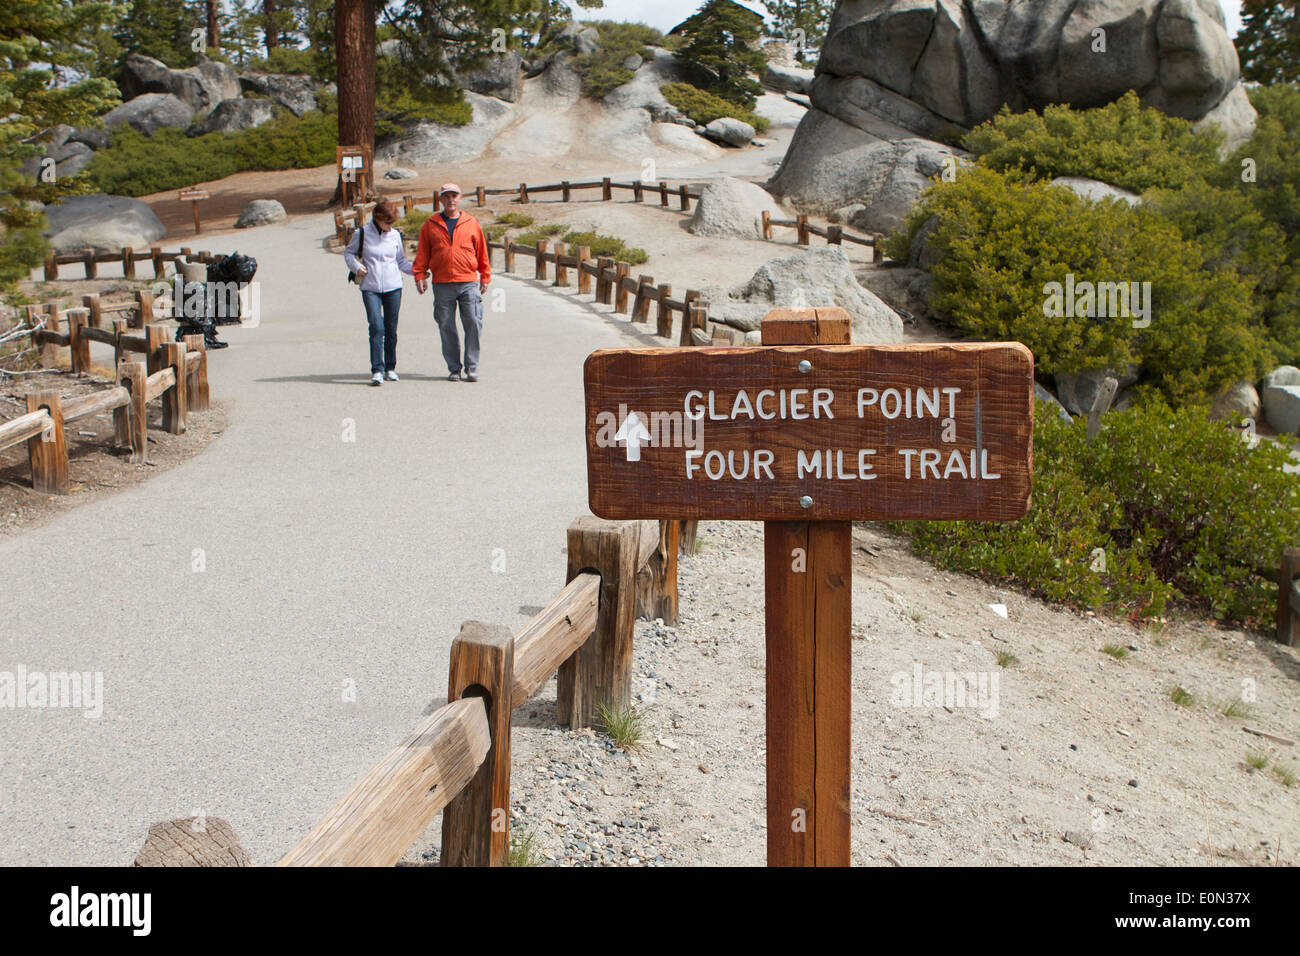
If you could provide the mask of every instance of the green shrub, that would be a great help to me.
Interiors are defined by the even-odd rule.
[[[583,95],[599,100],[617,87],[631,80],[634,72],[622,66],[630,55],[636,54],[647,60],[653,52],[647,47],[662,41],[662,34],[657,30],[644,24],[609,21],[594,21],[584,25],[596,27],[600,35],[600,47],[591,53],[578,55],[568,62],[581,79]]]
[[[396,221],[394,226],[405,238],[412,238],[416,237],[426,221],[435,214],[431,211],[425,211],[413,208],[410,213]]]
[[[1088,443],[1084,418],[1065,424],[1048,404],[1036,403],[1033,506],[1027,516],[1015,522],[895,522],[892,527],[909,535],[917,552],[942,567],[1021,586],[1051,601],[1144,617],[1158,617],[1174,597],[1225,620],[1266,627],[1276,610],[1276,583],[1254,575],[1254,569],[1275,567],[1283,547],[1300,539],[1300,479],[1282,471],[1289,453],[1272,442],[1261,442],[1253,450],[1237,431],[1209,419],[1202,408],[1170,409],[1162,403],[1108,414],[1102,439]]]
[[[1088,177],[1139,192],[1154,186],[1178,187],[1197,177],[1209,175],[1218,164],[1217,149],[1222,139],[1213,134],[1195,132],[1191,123],[1142,105],[1133,91],[1103,108],[1076,110],[1064,105],[1048,106],[1041,114],[1032,111],[1014,114],[1006,107],[995,117],[966,136],[965,146],[986,167],[1000,171],[1022,168],[1037,178],[1072,176]]]
[[[938,220],[928,242],[937,255],[929,304],[963,332],[980,340],[1020,340],[1034,352],[1038,371],[1051,374],[1142,363],[1145,381],[1135,391],[1139,400],[1157,391],[1173,402],[1205,402],[1236,380],[1257,380],[1274,357],[1267,329],[1259,322],[1252,301],[1252,280],[1231,269],[1214,268],[1215,251],[1185,239],[1176,224],[1155,209],[1116,201],[1088,202],[1065,188],[1029,181],[1020,173],[1002,174],[977,166],[931,188],[886,249],[891,258],[905,257],[913,236],[932,215]],[[1049,314],[1049,283],[1065,284],[1070,274],[1079,282],[1150,282],[1150,325],[1134,328],[1134,316],[1088,317]]]
[[[459,87],[429,86],[413,78],[397,57],[381,56],[376,58],[376,108],[375,135],[377,139],[400,134],[413,123],[427,122],[453,126],[467,125],[473,118],[473,108]]]
[[[703,125],[722,117],[731,117],[747,123],[760,133],[770,128],[770,121],[749,109],[684,82],[667,83],[661,88],[664,96],[669,102],[697,123]]]
[[[496,223],[502,224],[509,228],[525,228],[533,224],[535,218],[516,212],[497,215],[495,218]]]
[[[549,223],[540,225],[520,233],[514,237],[514,241],[524,245],[535,246],[538,241],[558,236],[570,231],[567,224],[559,223]]]
[[[337,139],[336,119],[318,110],[297,118],[287,113],[260,127],[236,133],[211,133],[189,138],[181,130],[161,130],[147,137],[125,124],[115,129],[109,147],[97,152],[85,172],[97,190],[112,194],[139,196],[223,178],[240,171],[309,168],[335,163]]]
[[[301,49],[279,46],[270,51],[268,57],[261,57],[250,60],[247,69],[251,71],[263,71],[275,73],[316,75],[319,66],[317,54],[310,49]]]
[[[570,231],[562,237],[568,248],[573,249],[582,246],[590,247],[592,258],[611,257],[618,261],[624,261],[634,265],[641,264],[649,260],[649,256],[644,249],[626,246],[624,240],[591,232],[582,232]]]

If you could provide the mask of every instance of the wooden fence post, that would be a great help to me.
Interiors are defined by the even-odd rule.
[[[672,328],[672,313],[668,301],[671,296],[671,285],[667,283],[658,285],[657,334],[663,337],[670,337]]]
[[[133,249],[125,246],[122,250],[123,274],[124,278],[133,280],[136,278],[135,259],[135,254]]]
[[[633,181],[633,185],[634,202],[640,204],[643,200],[644,183],[639,179]]]
[[[509,843],[512,692],[514,680],[514,638],[507,627],[467,620],[452,645],[449,671],[448,702],[475,695],[484,699],[491,737],[491,748],[472,780],[443,810],[441,865],[446,866],[502,866],[506,861]]]
[[[87,322],[91,326],[100,329],[103,325],[102,303],[98,294],[88,294],[83,296],[82,305],[88,312]]]
[[[69,333],[70,361],[70,370],[75,374],[86,374],[89,370],[90,360],[89,347],[90,341],[81,334],[89,316],[89,310],[81,307],[67,310]]]
[[[481,185],[476,187],[476,204],[481,207],[485,204],[485,187]]]
[[[687,184],[682,184],[679,189],[680,203],[680,211],[690,211],[690,201],[689,188]]]
[[[799,214],[796,221],[797,231],[797,244],[802,245],[809,245],[809,235],[807,216],[806,214]]]
[[[535,279],[544,280],[547,278],[547,266],[546,253],[548,245],[548,240],[544,239],[539,239],[536,244],[535,267]]]
[[[562,181],[562,197],[564,202],[567,203],[571,201],[571,192],[570,181]]]
[[[29,413],[45,408],[52,420],[51,427],[27,441],[33,490],[39,493],[65,495],[69,493],[68,461],[60,394],[58,390],[50,389],[27,394],[27,409]]]
[[[408,194],[403,196],[403,210],[404,216],[410,216],[415,207],[415,198],[411,195]]]
[[[598,719],[600,704],[616,710],[627,706],[630,700],[639,534],[639,521],[615,522],[586,515],[575,519],[568,529],[568,582],[586,570],[601,576],[600,599],[596,629],[591,637],[559,667],[557,678],[557,718],[574,730],[588,726]]]
[[[561,263],[561,258],[567,254],[567,247],[565,243],[561,242],[557,242],[554,247],[555,263],[555,279],[554,284],[559,287],[568,287],[568,267]]]
[[[632,322],[648,322],[651,293],[654,288],[654,281],[653,276],[645,275],[639,275],[632,313]]]
[[[135,294],[138,310],[138,314],[134,316],[128,325],[135,328],[143,328],[155,321],[154,310],[154,295],[152,291],[146,290],[137,290]]]
[[[762,237],[766,240],[770,240],[772,236],[771,216],[769,210],[763,210],[761,214],[762,224]]]
[[[151,246],[150,251],[150,255],[154,271],[154,279],[163,278],[165,271],[165,263],[162,257],[163,253],[160,246]]]
[[[602,197],[603,201],[610,201],[612,197],[612,187],[610,177],[604,177],[602,181]]]
[[[57,364],[58,354],[58,345],[48,341],[41,344],[39,355],[40,364],[42,368],[51,368]],[[44,307],[46,319],[45,331],[57,333],[60,325],[59,312],[57,302],[47,302]]]
[[[1279,593],[1277,638],[1279,642],[1294,647],[1300,647],[1300,589],[1300,547],[1286,547],[1283,553],[1279,570]]]
[[[129,404],[114,410],[115,433],[118,444],[131,447],[131,463],[142,464],[147,461],[147,424],[146,365],[140,362],[130,362],[119,365],[119,382],[131,395]]]
[[[86,252],[83,256],[83,261],[86,279],[97,278],[97,262],[95,258],[94,250]]]
[[[701,299],[701,291],[689,290],[686,295],[687,308],[684,314],[679,345],[684,347],[694,345],[692,329],[708,330],[708,303]],[[698,520],[684,520],[680,522],[679,549],[681,554],[692,555],[696,553],[698,533]]]
[[[188,403],[186,396],[187,375],[186,346],[183,342],[168,342],[162,347],[165,358],[163,368],[172,367],[175,371],[175,384],[163,393],[163,410],[162,427],[171,434],[181,434],[185,432]]]
[[[518,201],[523,204],[527,204],[529,201],[526,182],[519,185],[519,192]]]
[[[197,352],[200,356],[192,376],[186,387],[187,411],[194,412],[210,410],[210,390],[208,378],[208,358],[206,352],[206,344],[202,333],[185,336],[183,340],[187,348],[187,353]]]
[[[504,259],[504,271],[509,273],[514,271],[515,267],[515,253],[512,241],[507,234],[503,241]]]
[[[640,570],[637,580],[637,614],[652,620],[660,617],[666,625],[675,626],[678,622],[679,597],[677,581],[677,563],[681,522],[674,520],[659,521],[659,541],[646,566]]]
[[[122,336],[125,332],[127,325],[125,318],[115,318],[112,322],[112,329],[114,336],[114,369],[118,368],[124,360],[125,354],[120,341]]]
[[[667,208],[669,204],[668,193],[668,184],[664,181],[660,181],[659,185],[660,199],[662,208]]]
[[[624,314],[628,312],[629,295],[624,282],[630,273],[630,263],[620,261],[616,263],[615,288],[615,311],[620,314]]]
[[[882,261],[884,257],[883,249],[886,241],[884,234],[876,233],[873,236],[872,249],[873,247],[873,262],[878,263]]]
[[[591,251],[589,246],[579,246],[578,251],[578,292],[583,295],[590,294],[592,288],[591,283],[592,278],[586,268],[586,264],[590,262],[591,258]]]
[[[827,229],[827,242],[831,245],[842,245],[842,226],[838,225],[829,225]]]
[[[607,305],[612,304],[612,277],[608,274],[613,271],[614,261],[612,257],[600,257],[597,261],[598,270],[596,288],[596,298],[599,303]]]
[[[166,325],[151,323],[145,327],[147,349],[146,356],[147,371],[150,376],[168,364],[164,350],[170,330]]]
[[[58,279],[58,265],[55,252],[51,252],[46,255],[44,266],[44,277],[45,281],[52,281]]]

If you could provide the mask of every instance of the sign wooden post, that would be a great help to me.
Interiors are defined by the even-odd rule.
[[[182,201],[190,201],[192,205],[195,233],[200,235],[201,229],[200,218],[198,205],[199,201],[209,199],[209,194],[206,190],[195,188],[187,188],[179,190],[179,199]]]
[[[600,350],[584,365],[589,499],[592,513],[607,519],[764,520],[767,673],[767,832],[769,865],[849,865],[850,827],[852,520],[1016,520],[1029,511],[1032,475],[1033,357],[1019,342],[851,346],[849,315],[842,309],[776,309],[762,322],[762,346]]]

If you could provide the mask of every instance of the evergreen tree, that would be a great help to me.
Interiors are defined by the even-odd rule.
[[[702,70],[713,79],[706,88],[711,92],[746,109],[752,109],[762,91],[761,85],[750,75],[765,69],[766,59],[757,45],[762,33],[763,20],[760,15],[730,0],[707,0],[696,13],[670,32],[683,36],[684,42],[677,52],[678,59]]]
[[[109,80],[91,75],[98,50],[95,38],[106,25],[114,22],[123,12],[119,0],[6,0],[0,7],[0,115],[6,119],[0,125],[0,288],[9,289],[43,259],[48,244],[42,235],[46,217],[38,204],[80,191],[78,180],[48,181],[48,175],[34,179],[21,171],[23,159],[44,155],[46,134],[57,125],[87,126],[118,101],[117,89]]]
[[[797,61],[802,64],[808,63],[812,58],[810,51],[819,51],[826,34],[828,25],[835,6],[834,0],[765,0],[764,5],[774,25],[775,35],[795,43],[795,53]]]
[[[1235,40],[1241,64],[1242,74],[1245,79],[1265,84],[1300,81],[1300,16],[1297,12],[1296,0],[1244,0],[1242,5],[1243,25]]]
[[[170,67],[181,68],[193,65],[207,42],[207,9],[205,0],[129,0],[125,13],[113,31],[118,59],[105,71],[115,79],[120,78],[122,64],[127,56],[134,53],[158,59]]]

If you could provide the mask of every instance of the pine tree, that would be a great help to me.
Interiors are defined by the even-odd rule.
[[[50,182],[23,174],[22,160],[45,154],[44,135],[57,125],[87,126],[118,101],[118,90],[109,80],[91,75],[98,50],[95,38],[105,26],[119,19],[123,11],[120,0],[5,0],[0,6],[0,115],[6,119],[0,125],[0,288],[9,289],[43,259],[48,244],[42,235],[46,217],[38,204],[80,191],[78,179]]]
[[[730,0],[707,0],[694,15],[672,30],[686,40],[676,54],[679,60],[703,70],[712,79],[706,88],[711,92],[746,109],[752,109],[762,91],[761,85],[750,75],[765,69],[766,59],[757,45],[762,33],[763,20],[760,15]]]
[[[805,65],[811,58],[810,52],[819,50],[824,40],[831,15],[835,7],[835,0],[765,0],[764,6],[773,22],[776,36],[794,42],[797,62]]]
[[[1300,81],[1300,17],[1295,0],[1244,0],[1242,7],[1243,25],[1235,40],[1241,64],[1243,78],[1265,84]]]
[[[206,0],[131,0],[113,32],[119,58],[108,70],[111,77],[120,78],[122,63],[128,55],[135,53],[154,58],[173,68],[193,66],[206,41]]]

